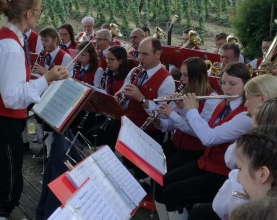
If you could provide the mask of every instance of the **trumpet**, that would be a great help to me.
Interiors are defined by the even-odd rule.
[[[213,96],[196,96],[196,99],[199,100],[216,99],[224,99],[233,98],[237,98],[240,96],[238,95],[217,95]],[[156,99],[153,99],[154,102],[158,102],[171,101],[182,101],[184,97],[182,96],[173,98],[167,97],[160,97]]]
[[[87,39],[84,37],[86,36],[88,31],[86,29],[83,33],[82,31],[82,35],[76,38],[76,42],[81,42]]]
[[[144,130],[156,119],[159,115],[158,111],[156,109],[155,111],[151,117],[147,118],[147,119],[144,123],[140,128],[143,130]],[[181,84],[176,90],[175,92],[179,93],[184,87],[184,84]],[[167,104],[171,103],[169,102],[171,101],[167,101]]]
[[[136,68],[136,69],[130,79],[128,83],[126,84],[131,84],[135,81],[136,77],[140,74],[142,70],[142,65],[144,64],[140,63]],[[124,93],[120,93],[122,94],[118,97],[118,103],[121,107],[123,105],[125,101],[125,97]]]
[[[232,196],[240,198],[249,200],[249,195],[244,192],[243,193],[235,191],[236,190],[232,190]]]

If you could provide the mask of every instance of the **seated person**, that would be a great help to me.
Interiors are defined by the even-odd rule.
[[[68,48],[69,49],[76,49],[77,45],[75,41],[74,33],[73,28],[70,24],[64,24],[59,27],[60,46],[60,48],[69,54]]]
[[[109,31],[105,29],[101,29],[96,32],[96,45],[98,52],[98,57],[100,58],[104,58],[108,52],[109,47],[110,49],[110,44],[112,41],[112,35]]]
[[[96,35],[96,34],[93,29],[94,27],[94,18],[90,16],[86,16],[81,20],[82,26],[83,24],[83,29],[84,31],[80,33],[76,36],[76,42],[89,41],[93,39]]]
[[[117,45],[123,47],[124,45],[124,43],[119,40],[115,38],[116,36],[115,34],[114,36],[112,32],[112,43],[111,41],[110,46],[114,46]],[[104,23],[103,25],[102,23],[101,29],[105,29],[111,31],[111,28],[109,23]]]

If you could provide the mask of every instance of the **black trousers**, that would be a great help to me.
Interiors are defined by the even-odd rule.
[[[166,206],[167,210],[170,211],[180,210],[189,205],[193,203],[207,203],[212,202],[216,194],[225,181],[229,177],[227,176],[209,172],[204,170],[200,170],[197,163],[198,159],[194,159],[189,163],[175,169],[167,173],[164,177],[164,181],[163,202]]]
[[[25,123],[25,119],[17,119],[0,116],[0,217],[9,217],[10,213],[11,213],[15,206],[19,205],[19,202],[23,188],[22,166],[23,162],[23,146],[22,133]]]
[[[166,157],[167,167],[167,172],[164,177],[164,185],[165,183],[167,178],[171,175],[171,171],[187,164],[191,161],[199,158],[203,155],[203,151],[192,151],[181,148],[179,148],[173,143],[171,139],[169,139],[165,142],[162,145],[164,153]],[[160,203],[164,203],[163,194],[164,188],[165,190],[166,185],[163,187],[157,183],[156,182],[155,193],[155,200]]]
[[[220,218],[214,211],[212,207],[212,203],[208,203],[210,204],[202,204],[192,209],[189,213],[189,220],[220,220]]]

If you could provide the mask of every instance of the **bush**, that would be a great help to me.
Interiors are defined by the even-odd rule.
[[[271,6],[274,1],[275,3],[274,8],[275,14],[274,18],[276,17],[277,11],[277,5],[276,0],[245,0],[241,1],[237,9],[237,15],[231,19],[231,23],[233,28],[235,29],[235,33],[245,47],[244,53],[245,59],[252,59],[257,58],[262,56],[261,47],[262,40],[266,37],[270,35],[269,30],[270,32],[270,28]]]

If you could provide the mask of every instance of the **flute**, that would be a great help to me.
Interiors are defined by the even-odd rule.
[[[196,96],[197,101],[198,100],[215,99],[224,99],[233,98],[237,98],[240,96],[238,95],[217,95],[213,96]],[[184,97],[182,96],[173,98],[167,97],[162,97],[155,99],[153,99],[154,102],[158,102],[171,101],[182,101]]]
[[[148,117],[147,119],[144,123],[140,128],[143,130],[145,130],[157,117],[158,119],[159,113],[157,110],[155,110],[152,116]],[[184,84],[181,84],[176,90],[175,92],[179,93],[184,87]],[[171,103],[169,102],[171,101],[167,101],[167,104]]]

